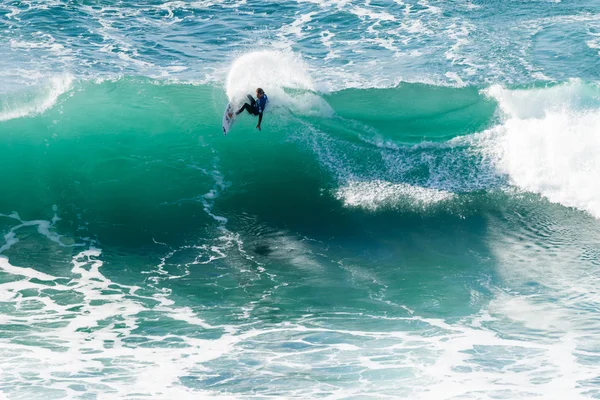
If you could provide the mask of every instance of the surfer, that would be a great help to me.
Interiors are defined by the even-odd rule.
[[[234,115],[238,115],[246,109],[250,114],[259,116],[258,123],[256,127],[260,132],[261,128],[261,124],[263,116],[263,113],[268,101],[268,97],[267,96],[262,88],[256,88],[256,101],[249,93],[247,96],[250,103],[246,102]],[[228,113],[229,118],[233,118],[233,113]]]

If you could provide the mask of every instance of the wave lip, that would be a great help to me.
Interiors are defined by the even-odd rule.
[[[504,115],[503,123],[483,133],[482,137],[485,149],[495,161],[498,170],[508,176],[511,183],[524,190],[540,194],[552,202],[586,211],[596,218],[600,218],[600,136],[600,87],[574,80],[565,84],[547,88],[512,90],[496,87],[488,89],[487,94],[496,99]]]
[[[5,95],[3,99],[0,99],[0,121],[5,121],[17,118],[26,117],[42,113],[53,106],[61,95],[71,90],[73,86],[73,77],[70,75],[61,75],[49,79],[44,85],[38,86],[33,90],[15,94]]]

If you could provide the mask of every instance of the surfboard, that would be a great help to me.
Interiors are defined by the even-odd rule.
[[[230,129],[233,124],[235,118],[235,114],[231,119],[228,114],[231,113],[235,113],[234,108],[231,102],[226,105],[227,106],[223,115],[223,120],[222,124],[223,134],[227,135]]]

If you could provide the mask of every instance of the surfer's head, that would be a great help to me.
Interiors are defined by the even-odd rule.
[[[256,90],[256,94],[259,98],[263,96],[264,94],[264,92],[262,88],[257,88]]]

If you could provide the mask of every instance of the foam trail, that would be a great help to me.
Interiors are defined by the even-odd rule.
[[[268,95],[271,108],[283,107],[292,109],[295,113],[330,116],[333,112],[331,108],[320,96],[313,93],[319,89],[310,76],[308,65],[298,56],[293,53],[266,50],[247,53],[237,58],[231,66],[226,83],[226,92],[229,100],[237,104],[242,104],[245,100],[247,94],[254,94],[257,87],[262,87]],[[295,93],[291,93],[285,89],[290,89]]]
[[[486,153],[494,159],[500,172],[509,176],[512,183],[522,189],[539,194],[553,202],[587,211],[596,218],[600,218],[600,137],[600,89],[594,85],[589,85],[579,81],[574,81],[551,88],[523,90],[510,90],[495,86],[487,90],[487,94],[497,100],[501,109],[505,115],[505,122],[487,131],[480,137],[483,141]]]
[[[21,94],[6,96],[0,102],[0,121],[4,121],[12,119],[25,117],[42,113],[52,107],[57,101],[60,96],[72,89],[73,79],[69,74],[51,78],[48,82],[40,87],[37,87],[34,91]]]

